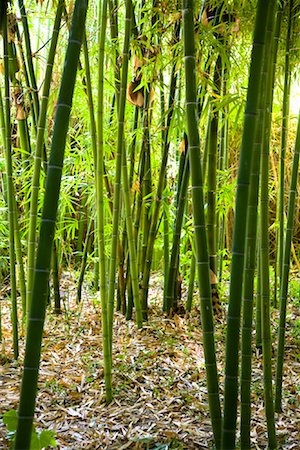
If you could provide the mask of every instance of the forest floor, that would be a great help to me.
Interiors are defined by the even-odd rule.
[[[149,321],[143,329],[137,330],[134,323],[126,321],[120,313],[115,314],[114,331],[113,370],[114,400],[109,406],[105,405],[99,301],[86,291],[81,307],[75,304],[76,287],[71,274],[65,276],[61,286],[64,299],[64,312],[60,315],[49,314],[45,326],[35,422],[37,429],[54,429],[58,448],[67,450],[98,449],[124,450],[129,449],[212,449],[212,439],[205,383],[205,373],[199,310],[186,317],[175,316],[172,320],[163,316],[161,312],[161,278],[154,277],[151,293]],[[300,449],[300,321],[299,308],[290,304],[287,323],[287,343],[285,365],[283,413],[277,416],[276,427],[280,449]],[[0,415],[18,406],[24,338],[20,340],[20,361],[13,361],[11,330],[8,301],[4,299],[4,291],[0,291],[2,307],[2,349],[0,361]],[[266,428],[263,403],[262,368],[262,355],[255,353],[253,361],[252,414],[253,415],[251,435],[253,449],[265,449],[267,444]],[[223,392],[225,324],[217,323],[216,335],[221,396]],[[0,449],[9,448],[5,427],[0,419]],[[272,315],[273,329],[276,329],[276,310]],[[274,331],[273,340],[274,354],[276,349]]]

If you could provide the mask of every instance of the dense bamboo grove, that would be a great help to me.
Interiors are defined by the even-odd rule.
[[[14,449],[30,449],[36,402],[45,317],[53,312],[59,314],[67,309],[60,296],[60,285],[66,271],[73,271],[78,279],[76,301],[82,308],[82,289],[99,299],[96,309],[101,322],[103,365],[106,404],[114,399],[114,319],[116,310],[136,324],[136,332],[146,331],[152,316],[151,275],[158,271],[164,274],[160,303],[162,321],[199,314],[205,363],[207,397],[213,440],[209,445],[223,450],[252,448],[251,431],[252,356],[256,349],[262,353],[263,361],[261,385],[269,449],[279,448],[276,425],[282,411],[287,307],[291,303],[290,282],[299,282],[300,233],[298,187],[300,133],[299,98],[298,38],[300,5],[297,0],[220,1],[172,0],[86,1],[23,2],[1,1],[0,166],[0,281],[9,291],[13,348],[4,350],[18,360],[20,351],[24,358],[14,444]],[[216,332],[224,328],[222,346],[225,360],[218,360]],[[276,396],[273,387],[276,372]],[[292,302],[299,307],[299,297]]]

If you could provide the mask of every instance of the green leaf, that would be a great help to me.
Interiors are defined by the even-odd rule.
[[[17,426],[17,411],[15,410],[10,410],[3,415],[3,422],[7,427],[8,431],[10,431],[11,432],[16,430]]]
[[[55,434],[54,431],[50,430],[43,430],[40,434],[40,442],[41,448],[46,448],[50,446],[55,447],[57,447],[57,444],[55,439],[54,438]]]
[[[30,448],[30,450],[41,450],[42,447],[41,447],[39,438],[35,429],[33,429],[31,437]]]

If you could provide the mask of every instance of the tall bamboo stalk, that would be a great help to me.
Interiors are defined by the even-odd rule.
[[[14,229],[15,243],[16,259],[18,267],[19,277],[19,287],[21,296],[22,304],[22,321],[25,322],[26,310],[26,292],[25,273],[23,261],[22,247],[20,233],[18,218],[17,209],[17,204],[16,199],[14,194],[13,197],[14,219]],[[2,139],[5,149],[6,143],[5,118],[2,96],[2,93],[0,89],[0,124]],[[3,198],[7,201],[5,194]]]
[[[127,158],[126,143],[124,139],[124,117],[126,97],[125,93],[126,91],[128,69],[129,51],[129,40],[131,32],[132,16],[132,5],[131,0],[126,3],[126,25],[125,30],[128,34],[128,35],[124,41],[123,54],[122,74],[120,91],[119,110],[118,123],[119,121],[119,128],[121,120],[123,125],[119,129],[121,136],[118,136],[122,141],[122,185],[124,203],[126,226],[128,238],[128,247],[130,262],[130,280],[132,288],[133,300],[136,312],[136,322],[139,329],[142,325],[143,321],[141,303],[139,293],[139,287],[136,252],[136,244],[134,236],[132,210],[127,165]],[[147,124],[147,116],[148,112],[145,111],[145,119]],[[150,170],[150,159],[149,161],[148,170]],[[118,146],[121,142],[118,139]],[[151,180],[150,182],[150,189],[151,187]],[[150,178],[150,173],[148,175]]]
[[[227,322],[225,377],[224,406],[224,414],[222,436],[222,449],[233,449],[235,446],[237,411],[238,383],[240,324],[240,318],[245,252],[246,222],[250,176],[252,161],[253,147],[255,143],[255,132],[257,120],[257,112],[262,74],[261,68],[263,63],[267,13],[273,5],[272,1],[258,0],[253,41],[245,114],[238,175],[233,239],[230,294]]]
[[[203,340],[206,369],[208,394],[210,413],[216,448],[219,449],[221,441],[221,413],[219,395],[218,377],[216,361],[213,320],[210,284],[209,265],[209,259],[205,226],[201,160],[200,159],[200,142],[198,130],[196,85],[195,74],[195,54],[193,8],[193,0],[183,0],[183,7],[184,60],[185,70],[186,113],[191,177],[194,227],[195,231],[195,242],[200,296],[201,316],[203,335]]]
[[[163,243],[164,255],[164,276],[163,299],[163,310],[165,311],[167,308],[166,296],[168,279],[169,265],[169,225],[168,200],[168,195],[166,194],[167,180],[167,176],[165,176],[164,192],[163,197],[164,212],[163,223],[163,237],[164,245]],[[160,106],[161,128],[161,140],[162,152],[165,139],[165,127],[166,123],[165,116],[165,102],[164,83],[164,79],[163,72],[161,69],[159,74],[160,90]],[[160,43],[161,45],[161,37],[159,37]]]
[[[111,360],[110,329],[108,322],[108,309],[106,292],[107,292],[106,280],[105,259],[104,221],[104,140],[103,136],[104,132],[104,69],[105,42],[107,17],[107,1],[103,0],[99,13],[100,17],[99,24],[100,22],[98,41],[99,41],[98,56],[99,63],[98,68],[98,98],[97,141],[97,154],[95,162],[96,168],[96,182],[97,216],[97,247],[99,258],[99,271],[100,289],[101,307],[102,329],[102,339],[104,362],[104,370],[105,388],[106,402],[110,403],[112,399]]]
[[[207,200],[208,204],[207,211],[207,228],[208,244],[210,260],[210,268],[216,275],[217,271],[217,226],[216,203],[217,175],[218,145],[219,112],[218,106],[216,103],[217,98],[220,97],[222,69],[222,59],[219,53],[215,64],[214,75],[214,97],[211,103],[211,109],[209,121],[209,136],[208,155],[207,194]]]
[[[190,312],[191,311],[193,299],[194,289],[196,270],[196,259],[194,253],[192,255],[190,267],[189,278],[188,292],[187,296],[186,307],[186,311]]]
[[[262,329],[261,331],[262,323],[262,313],[261,308],[262,310],[261,291],[261,256],[259,251],[257,254],[257,269],[256,292],[256,302],[255,307],[256,305],[255,318],[255,343],[256,347],[260,353],[262,350]],[[259,228],[258,231],[258,246],[260,249],[259,234]]]
[[[280,170],[279,193],[278,216],[278,224],[279,228],[278,233],[278,271],[279,279],[282,280],[282,270],[284,246],[284,234],[285,216],[284,212],[285,186],[285,163],[287,143],[289,120],[289,109],[290,101],[291,79],[290,56],[291,37],[292,37],[293,8],[294,0],[289,0],[289,6],[288,25],[286,38],[285,55],[284,87],[282,105],[282,128],[281,135],[280,158]]]
[[[64,67],[57,104],[49,164],[48,168],[42,218],[41,220],[40,237],[37,252],[31,307],[29,315],[23,373],[15,445],[15,450],[29,450],[36,397],[42,338],[46,308],[52,244],[53,242],[61,179],[63,165],[64,153],[77,70],[82,39],[85,25],[87,6],[87,0],[76,0],[73,14],[69,40],[67,48]]]
[[[14,195],[12,157],[11,135],[10,96],[9,65],[9,58],[7,28],[7,12],[5,7],[4,15],[2,21],[3,50],[4,68],[4,87],[5,91],[4,98],[5,124],[5,154],[7,181],[7,194],[9,233],[9,249],[10,271],[11,297],[11,304],[12,306],[11,317],[13,333],[13,340],[14,356],[17,360],[19,354],[18,341],[18,327],[17,304],[16,273],[15,239],[14,233],[15,225],[14,212],[15,214],[14,201],[15,203]],[[7,2],[3,2],[7,5]]]
[[[126,75],[125,85],[121,91],[120,86],[120,78],[119,65],[116,61],[115,66],[115,78],[117,105],[118,117],[118,136],[116,156],[116,162],[114,186],[113,212],[112,227],[112,236],[110,256],[109,269],[108,303],[108,311],[107,316],[109,335],[110,339],[112,335],[114,300],[116,281],[117,249],[119,235],[120,204],[121,194],[121,180],[122,158],[123,145],[124,127],[124,115],[126,91],[127,72]],[[112,39],[117,40],[115,4],[110,0],[109,7]],[[125,25],[127,25],[124,40],[125,56],[125,65],[127,57],[127,68],[128,66],[128,49],[129,47],[131,16],[126,17]],[[121,92],[124,99],[121,103],[120,98]],[[128,14],[128,8],[129,6],[127,1],[126,6],[126,10]],[[116,49],[116,59],[118,53]]]
[[[184,211],[186,203],[186,198],[189,180],[190,171],[189,168],[189,161],[187,139],[186,140],[184,149],[181,153],[181,161],[183,162],[181,170],[181,177],[179,172],[178,189],[178,196],[175,220],[172,247],[170,259],[167,288],[166,299],[166,304],[168,312],[175,307],[177,288],[178,267],[180,244],[180,240],[182,225],[184,217]]]
[[[270,305],[269,254],[269,167],[270,145],[271,130],[272,108],[274,81],[275,77],[274,72],[275,66],[273,63],[276,58],[274,44],[274,22],[277,3],[273,9],[273,13],[267,17],[267,23],[265,53],[263,69],[263,81],[262,88],[266,93],[264,128],[264,138],[262,147],[261,162],[261,184],[260,207],[260,242],[261,264],[261,290],[262,312],[262,340],[263,354],[264,396],[265,412],[267,421],[268,439],[268,445],[270,449],[277,449],[275,426],[272,380],[272,349],[271,338]]]
[[[18,0],[18,3],[20,12],[24,35],[24,39],[26,51],[26,60],[28,68],[28,72],[30,81],[30,86],[32,90],[33,102],[33,119],[35,124],[39,123],[38,122],[39,112],[39,105],[38,92],[34,70],[31,46],[30,36],[27,16],[25,8],[24,1],[22,0]]]
[[[109,271],[108,315],[109,336],[112,337],[113,312],[114,306],[115,280],[116,262],[120,208],[121,189],[120,191],[121,175],[122,171],[122,177],[124,200],[126,215],[126,225],[128,232],[128,239],[130,258],[130,265],[132,281],[134,302],[136,309],[136,316],[138,328],[142,325],[141,309],[138,288],[138,282],[136,262],[136,250],[133,235],[129,185],[127,169],[126,152],[126,144],[124,141],[124,119],[128,68],[129,52],[129,45],[131,33],[132,13],[132,4],[130,0],[126,0],[125,34],[123,46],[122,61],[122,74],[120,86],[120,92],[118,104],[118,137],[116,157],[116,168],[113,211],[113,225],[110,266]]]
[[[38,119],[38,124],[36,142],[34,153],[34,164],[31,187],[31,191],[30,208],[27,259],[27,317],[29,315],[32,292],[34,272],[34,268],[36,245],[37,222],[38,206],[38,202],[40,187],[40,172],[42,159],[42,155],[45,138],[47,111],[52,75],[54,60],[56,53],[56,51],[63,8],[65,7],[65,0],[59,0],[57,7],[52,36],[48,57],[42,95],[40,111]]]
[[[278,345],[276,367],[276,384],[275,409],[277,412],[281,412],[282,390],[283,367],[284,359],[285,331],[288,288],[288,284],[290,264],[290,259],[295,209],[295,203],[297,192],[297,182],[299,171],[300,139],[300,115],[299,113],[298,124],[292,170],[292,174],[289,193],[289,200],[287,216],[287,221],[283,259],[282,274],[280,288],[280,315],[278,333]]]
[[[263,112],[265,97],[261,88],[260,103],[258,114],[258,120],[255,143],[253,147],[253,158],[250,179],[249,201],[247,217],[246,251],[245,260],[245,270],[243,290],[242,332],[242,337],[241,350],[242,354],[241,367],[241,422],[240,426],[241,442],[241,447],[246,450],[251,448],[250,436],[251,406],[251,375],[252,343],[252,327],[253,305],[253,289],[257,248],[256,244],[257,232],[258,215],[257,211],[258,205],[259,179],[263,129]]]
[[[161,161],[159,176],[155,198],[154,208],[151,220],[151,224],[149,234],[149,240],[147,249],[146,258],[142,263],[141,271],[143,275],[142,282],[142,292],[141,294],[142,298],[143,318],[147,320],[147,310],[148,306],[147,304],[149,283],[153,252],[155,239],[158,228],[159,216],[164,185],[170,144],[169,140],[171,120],[172,120],[175,101],[175,97],[177,81],[176,59],[175,58],[172,68],[170,79],[170,84],[168,106],[168,112],[166,121],[165,138]],[[174,39],[176,43],[179,39],[180,27],[180,23],[176,22],[174,29]]]

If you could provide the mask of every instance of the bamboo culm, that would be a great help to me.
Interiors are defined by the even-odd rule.
[[[275,405],[275,411],[281,412],[282,390],[283,364],[284,360],[285,329],[286,321],[286,310],[287,306],[288,284],[290,264],[290,258],[292,241],[295,206],[297,191],[297,182],[299,171],[300,138],[300,115],[299,113],[298,124],[292,169],[292,175],[289,194],[289,200],[287,216],[287,222],[283,258],[282,277],[280,287],[280,315],[278,333],[278,345],[276,365],[276,382]]]
[[[63,8],[65,4],[65,0],[60,0],[57,7],[51,42],[48,57],[42,95],[41,105],[38,120],[38,124],[36,142],[34,153],[34,164],[31,187],[30,211],[29,218],[30,218],[28,238],[27,262],[27,292],[26,296],[27,306],[27,317],[29,314],[33,284],[34,270],[34,265],[36,245],[38,202],[40,187],[40,173],[43,148],[44,144],[48,102],[54,61],[57,45],[62,14]]]
[[[236,197],[231,270],[230,293],[227,321],[225,368],[224,412],[222,436],[222,450],[235,448],[238,390],[239,347],[240,337],[240,320],[245,252],[246,225],[249,185],[257,115],[260,87],[262,76],[262,66],[264,54],[264,45],[266,30],[266,13],[272,5],[272,1],[258,0],[257,9],[249,76],[248,88],[239,166]]]
[[[14,445],[15,450],[29,450],[30,446],[31,434],[36,398],[43,329],[47,302],[48,286],[52,247],[54,235],[62,172],[65,146],[78,64],[85,23],[87,8],[87,0],[77,0],[75,3],[69,40],[66,52],[65,62],[57,104],[52,142],[46,182],[46,186],[40,232],[40,237],[38,246],[31,306],[28,323],[23,374],[15,444]]]
[[[203,341],[205,360],[208,395],[209,406],[212,425],[216,448],[219,449],[221,441],[221,412],[219,394],[218,374],[216,360],[212,305],[211,296],[209,266],[209,259],[205,223],[201,160],[200,159],[200,142],[198,130],[197,105],[196,83],[195,76],[195,58],[194,27],[193,14],[194,12],[192,0],[183,0],[183,24],[185,83],[186,99],[185,101],[190,164],[192,191],[193,217],[195,236],[196,259],[200,296],[201,318],[203,333]]]
[[[7,30],[7,15],[5,11],[2,23],[4,66],[4,83],[5,93],[4,97],[5,139],[5,151],[7,190],[8,219],[9,227],[9,250],[10,272],[11,296],[11,302],[12,308],[11,317],[13,333],[13,342],[14,356],[17,360],[19,354],[18,335],[17,297],[16,278],[16,266],[15,243],[14,231],[15,227],[14,210],[14,193],[13,176],[12,157],[11,134],[11,119],[10,110],[11,106],[10,99],[9,63],[8,41]]]

